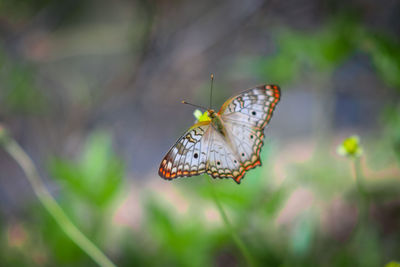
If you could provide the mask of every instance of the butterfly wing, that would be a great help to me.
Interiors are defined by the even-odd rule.
[[[159,175],[163,178],[169,180],[180,177],[184,177],[198,175],[206,172],[211,176],[215,178],[235,178],[241,175],[245,171],[241,163],[240,165],[240,159],[236,157],[236,154],[225,141],[224,137],[211,126],[209,121],[197,123],[182,135],[182,136],[168,152],[162,161],[159,168]]]
[[[211,126],[210,129],[210,141],[209,150],[207,158],[207,166],[206,170],[209,175],[215,178],[232,178],[239,183],[240,179],[244,172],[244,166],[240,163],[240,159],[235,151],[227,142],[224,136],[222,135]]]
[[[244,125],[253,126],[259,129],[263,129],[268,123],[271,118],[276,105],[280,101],[281,92],[279,87],[275,85],[265,85],[250,89],[249,89],[236,96],[231,98],[225,102],[218,113],[220,114],[224,122],[236,122]]]
[[[270,120],[276,105],[280,99],[280,88],[275,85],[264,85],[244,91],[243,93],[226,101],[218,113],[220,114],[227,132],[229,136],[228,137],[231,142],[231,147],[235,148],[237,157],[239,157],[242,169],[236,177],[232,177],[240,184],[240,179],[242,179],[246,171],[261,164],[260,157],[260,152],[263,145],[263,141],[264,137],[263,130]]]
[[[207,171],[206,170],[208,147],[210,140],[210,122],[208,121],[197,123],[194,125],[180,137],[172,148],[167,153],[160,164],[159,171],[159,175],[163,178],[168,179],[173,179],[179,177],[198,175]]]

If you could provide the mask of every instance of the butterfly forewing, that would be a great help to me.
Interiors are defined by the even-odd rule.
[[[210,122],[202,122],[194,125],[186,132],[182,136],[168,152],[162,161],[159,168],[159,175],[164,178],[169,179],[185,176],[197,175],[205,172],[206,170],[209,136],[209,132]]]
[[[276,105],[280,99],[280,90],[278,86],[274,85],[266,85],[250,89],[245,91],[239,95],[230,99],[223,104],[219,113],[225,122],[230,121],[239,123],[250,126],[254,126],[260,129],[263,129],[269,121]]]

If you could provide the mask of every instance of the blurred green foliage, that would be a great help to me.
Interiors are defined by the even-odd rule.
[[[318,31],[310,33],[299,32],[287,29],[280,30],[277,40],[277,53],[272,57],[262,60],[254,68],[264,75],[267,74],[269,79],[275,81],[279,84],[285,84],[297,79],[308,72],[326,72],[330,73],[335,70],[338,65],[348,58],[355,48],[355,43],[354,39],[359,38],[358,29],[353,21],[337,19],[339,20],[332,22]]]
[[[72,221],[93,241],[100,247],[109,247],[107,240],[113,235],[109,227],[113,218],[112,211],[118,199],[124,191],[124,164],[113,152],[110,134],[105,131],[94,131],[87,139],[78,158],[73,161],[60,158],[54,158],[48,163],[51,176],[55,178],[61,189],[56,193],[57,201],[66,212]],[[38,221],[28,228],[33,238],[41,240],[47,245],[48,253],[52,258],[47,260],[58,262],[58,266],[68,266],[72,264],[78,266],[92,265],[92,261],[63,233],[53,219],[40,207],[32,207],[32,217]]]
[[[354,18],[350,19],[346,16],[338,16],[319,30],[311,32],[305,32],[288,29],[282,29],[278,31],[276,43],[277,45],[277,50],[274,56],[255,60],[252,69],[252,73],[259,73],[262,77],[267,76],[268,79],[284,85],[291,82],[298,81],[301,77],[311,75],[308,73],[325,73],[329,78],[341,63],[342,64],[357,52],[362,52],[369,56],[374,67],[377,73],[388,86],[398,89],[400,88],[400,44],[398,40],[386,35],[369,30],[357,22]]]
[[[21,0],[17,1],[9,0],[2,0],[0,3],[0,16],[5,16],[10,21],[14,23],[24,23],[30,21],[34,15],[35,16],[44,10],[48,9],[57,14],[57,23],[73,23],[79,17],[78,14],[82,14],[81,12],[86,8],[88,8],[87,3],[90,1],[79,1],[61,0],[56,2],[49,0]]]
[[[204,179],[212,179],[207,176],[177,179],[172,185],[166,182],[165,191],[178,194],[179,198],[168,200],[158,192],[148,188],[139,193],[144,197],[138,199],[142,213],[139,228],[132,229],[110,225],[119,199],[126,191],[124,185],[124,163],[113,153],[111,137],[106,131],[94,131],[88,138],[75,160],[55,158],[48,163],[50,172],[60,186],[56,193],[57,200],[78,227],[97,244],[120,266],[206,266],[247,265],[240,252],[233,242],[229,230],[223,223],[215,209],[209,183]],[[275,184],[271,171],[276,163],[274,157],[279,146],[271,145],[262,150],[263,168],[258,168],[248,173],[240,186],[229,180],[212,180],[212,184],[232,223],[235,231],[244,242],[259,266],[377,266],[396,258],[398,246],[396,242],[385,243],[384,227],[373,221],[366,222],[363,227],[350,229],[349,235],[342,241],[336,240],[334,235],[328,236],[320,228],[320,219],[329,213],[329,202],[340,194],[347,205],[357,205],[357,190],[347,162],[332,158],[315,157],[304,163],[297,163],[286,169],[289,178],[282,184]],[[4,228],[2,242],[8,244],[0,255],[8,266],[29,265],[34,257],[34,265],[40,265],[41,260],[47,265],[68,266],[93,266],[92,261],[68,239],[42,208],[32,203],[30,219],[19,225],[26,233],[26,238],[21,238],[10,230],[13,224]],[[313,202],[318,204],[292,211],[294,217],[287,221],[280,219],[293,194],[299,187],[313,193]],[[372,200],[378,205],[388,200],[383,200],[371,191]],[[18,237],[22,245],[11,245],[18,243]]]
[[[396,88],[399,90],[400,86],[400,42],[388,36],[381,34],[373,33],[375,34],[370,34],[365,37],[364,43],[362,43],[364,49],[370,55],[376,69],[381,78],[386,82],[388,86]]]
[[[383,120],[385,124],[385,127],[384,132],[386,137],[387,135],[387,140],[386,138],[385,142],[388,147],[386,148],[389,150],[387,154],[391,154],[390,152],[394,153],[397,159],[398,164],[400,164],[400,107],[397,103],[397,106],[387,108],[384,113]]]
[[[114,198],[121,188],[124,174],[124,167],[123,162],[112,153],[111,137],[105,132],[94,132],[88,139],[82,150],[82,154],[78,160],[73,162],[61,159],[53,159],[50,164],[50,169],[51,175],[59,180],[61,184],[66,186],[69,191],[73,192],[74,195],[81,200],[102,209],[107,207]]]
[[[36,86],[35,77],[36,73],[34,68],[28,64],[19,63],[14,61],[7,57],[0,46],[0,102],[1,106],[0,109],[2,113],[11,114],[35,114],[42,113],[48,106],[48,104],[45,97]]]

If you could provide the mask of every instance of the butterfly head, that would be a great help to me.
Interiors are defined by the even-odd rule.
[[[211,109],[208,109],[207,112],[208,117],[212,119],[216,117],[217,116],[215,111]]]

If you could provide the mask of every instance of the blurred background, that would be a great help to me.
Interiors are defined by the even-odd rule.
[[[266,141],[261,154],[263,166],[249,172],[239,186],[232,180],[212,180],[212,185],[236,233],[246,246],[255,264],[261,266],[383,266],[400,258],[400,2],[396,0],[379,1],[367,0],[302,0],[298,1],[258,0],[189,1],[135,0],[98,1],[88,0],[0,0],[0,120],[33,160],[47,188],[78,228],[86,235],[118,266],[245,266],[249,264],[236,245],[213,200],[208,176],[177,179],[171,182],[161,179],[157,173],[160,161],[176,140],[195,120],[192,107],[179,104],[182,99],[207,107],[209,100],[210,72],[215,74],[213,105],[216,110],[229,97],[255,85],[270,83],[281,85],[282,97],[266,130]],[[69,239],[39,202],[20,167],[4,150],[0,148],[0,266],[95,266],[94,261]],[[363,153],[359,160],[359,172],[364,190],[357,186],[355,160],[337,155],[336,149],[347,136],[359,135]]]

